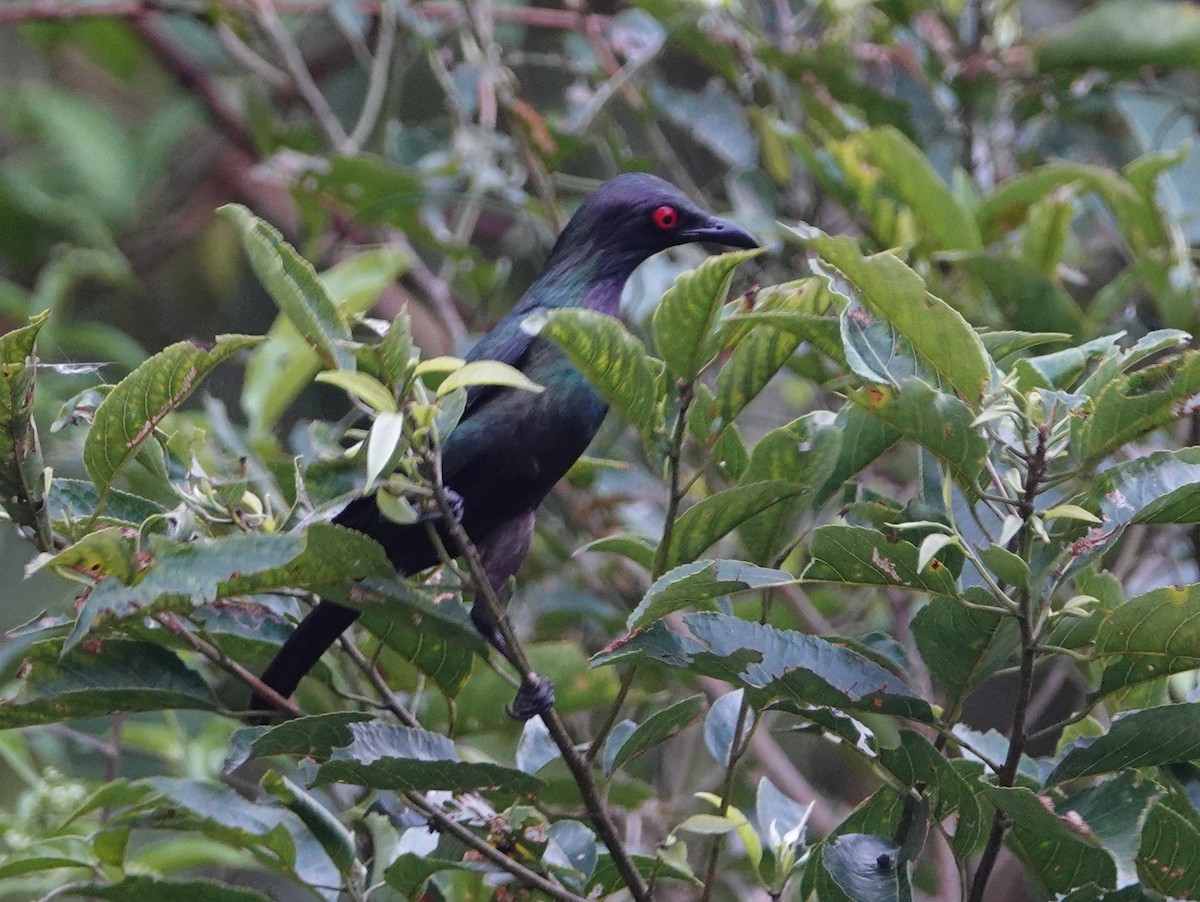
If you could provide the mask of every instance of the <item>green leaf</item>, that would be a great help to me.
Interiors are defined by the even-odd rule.
[[[1188,351],[1177,358],[1149,365],[1132,373],[1123,373],[1098,387],[1093,396],[1093,406],[1089,417],[1073,421],[1071,451],[1076,460],[1087,461],[1099,459],[1156,428],[1167,424],[1184,415],[1193,396],[1200,393],[1200,352]]]
[[[990,376],[989,359],[979,336],[960,314],[943,301],[929,294],[921,277],[891,253],[882,253],[864,258],[853,238],[833,237],[818,233],[809,235],[796,231],[797,235],[843,275],[857,290],[862,302],[872,314],[885,318],[912,346],[923,361],[939,374],[976,411]]]
[[[376,378],[366,373],[349,370],[331,370],[317,373],[315,381],[336,386],[357,398],[377,412],[393,413],[397,411],[396,401],[391,391]]]
[[[610,775],[651,748],[668,739],[699,718],[704,710],[704,696],[695,695],[676,703],[652,715],[635,729],[615,751],[610,764],[606,764],[606,774]]]
[[[49,315],[49,310],[29,318],[28,323],[0,336],[0,504],[14,523],[30,531],[40,548],[48,549],[52,546],[50,525],[46,507],[43,462],[36,425],[32,417],[36,371],[35,343],[39,332]]]
[[[349,326],[310,263],[301,256],[285,241],[276,229],[239,204],[228,204],[218,210],[236,225],[245,252],[259,280],[280,309],[317,353],[323,365],[330,368],[353,370],[356,366],[348,344],[351,337]]]
[[[47,501],[51,520],[55,522],[84,521],[95,515],[101,495],[90,481],[57,477],[52,481]],[[139,526],[151,517],[165,512],[165,508],[155,501],[112,488],[108,493],[101,513],[96,517],[97,523]]]
[[[954,479],[965,492],[975,495],[978,476],[984,465],[988,448],[987,442],[974,424],[974,416],[969,408],[954,396],[938,391],[924,382],[911,379],[902,384],[898,391],[888,387],[876,386],[851,393],[850,400],[880,419],[893,429],[929,450],[946,466]]]
[[[60,643],[55,640],[38,641],[27,651],[25,676],[16,699],[0,705],[0,729],[61,722],[74,719],[107,715],[121,711],[150,711],[180,709],[216,710],[209,688],[198,674],[184,665],[171,651],[153,644],[119,639],[108,639],[93,648],[80,647],[60,656]]]
[[[1058,74],[1063,70],[1095,67],[1110,71],[1127,72],[1144,67],[1165,68],[1200,67],[1200,16],[1190,5],[1161,0],[1107,0],[1093,6],[1059,27],[1046,32],[1035,45],[1035,61],[1039,71]]]
[[[671,534],[671,543],[667,558],[667,567],[674,567],[693,561],[713,544],[756,515],[780,503],[810,491],[811,487],[774,480],[740,485],[710,496],[691,506],[677,519]]]
[[[775,480],[785,481],[804,488],[804,492],[791,497],[748,520],[739,527],[739,535],[752,561],[773,561],[792,539],[795,517],[804,509],[816,506],[820,498],[818,492],[826,485],[833,473],[842,449],[842,431],[824,420],[824,415],[816,412],[766,433],[755,446],[738,481],[744,484]]]
[[[923,244],[934,250],[972,251],[982,247],[979,230],[972,216],[963,203],[941,180],[923,152],[894,126],[860,131],[849,140],[866,152],[867,164],[881,171],[884,182],[913,213],[919,224]]]
[[[111,622],[164,610],[187,611],[218,599],[277,589],[312,590],[324,595],[354,579],[390,575],[395,572],[381,547],[362,533],[328,523],[315,523],[302,533],[275,534],[245,533],[181,544],[157,535],[150,539],[150,567],[140,582],[128,586],[113,578],[102,580],[91,590],[65,646],[69,649],[93,631]]]
[[[657,546],[652,540],[640,535],[624,533],[595,540],[578,549],[577,554],[598,552],[618,554],[640,565],[648,571],[653,569],[654,557]]]
[[[479,360],[466,363],[447,376],[438,387],[437,395],[440,399],[456,389],[474,386],[497,386],[513,388],[538,393],[544,391],[544,387],[531,380],[519,370],[507,364],[492,360]]]
[[[1195,866],[1200,859],[1200,831],[1194,823],[1161,803],[1150,808],[1142,834],[1136,862],[1138,873],[1144,884],[1171,898],[1184,899],[1200,898],[1200,870]]]
[[[1157,679],[1175,673],[1200,669],[1200,585],[1182,587],[1166,587],[1135,598],[1107,612],[1095,638],[1094,657],[1105,667],[1099,692],[1106,694],[1140,682]]]
[[[270,902],[270,897],[257,891],[233,886],[226,883],[203,879],[174,880],[142,875],[128,876],[116,884],[79,884],[70,895],[114,902],[179,902],[182,898],[191,902]]]
[[[926,739],[911,731],[900,732],[900,740],[895,748],[880,748],[879,763],[889,771],[902,786],[923,786],[930,799],[933,815],[940,823],[953,814],[957,817],[952,846],[959,856],[968,856],[983,843],[991,827],[991,807],[981,798],[980,786],[983,782],[983,765],[973,762],[948,760]]]
[[[602,396],[642,433],[648,435],[660,428],[662,420],[660,405],[664,392],[662,362],[648,354],[642,344],[619,321],[594,311],[579,309],[558,309],[528,316],[522,326],[557,344],[574,365],[583,373]]]
[[[1116,871],[1113,859],[1100,845],[1081,818],[1058,816],[1048,798],[1040,797],[1027,788],[1006,788],[984,785],[983,790],[989,800],[1011,818],[1014,825],[1011,841],[1039,881],[1051,892],[1060,893],[1090,881],[1106,887],[1115,887]]]
[[[287,408],[320,371],[321,361],[318,354],[286,315],[281,314],[272,326],[264,342],[249,356],[240,400],[255,433],[272,429]],[[392,246],[367,250],[340,262],[320,275],[320,280],[339,311],[348,318],[367,312],[381,294],[408,266],[407,255]]]
[[[899,539],[890,539],[881,532],[859,527],[832,525],[817,528],[813,534],[810,562],[800,576],[806,582],[829,582],[906,589],[953,597],[957,594],[954,579],[947,568],[935,559],[925,570],[918,570],[918,549],[910,543]]]
[[[1119,885],[1126,885],[1136,880],[1136,859],[1144,825],[1149,810],[1163,794],[1163,788],[1137,771],[1124,771],[1115,778],[1085,789],[1056,806],[1059,814],[1074,812],[1110,853],[1117,865]]]
[[[761,249],[728,252],[707,259],[696,269],[681,274],[664,295],[652,318],[656,346],[672,377],[691,382],[708,363],[717,351],[714,332],[728,294],[734,271],[739,264],[762,253]]]
[[[371,788],[398,791],[445,790],[463,792],[495,787],[513,793],[534,793],[542,786],[541,781],[518,770],[489,763],[463,763],[449,738],[429,731],[374,722],[349,724],[352,743],[334,750],[330,758],[318,768],[314,785],[344,782]]]
[[[351,711],[299,717],[269,728],[253,727],[238,731],[249,738],[248,750],[253,757],[266,757],[276,755],[294,755],[326,761],[336,748],[351,745],[353,738],[349,724],[371,721],[371,716],[364,712]]]
[[[900,433],[872,414],[852,403],[848,403],[838,413],[832,425],[841,432],[840,448],[835,457],[833,472],[818,491],[814,500],[814,505],[825,503],[848,481],[876,460],[899,440]]]
[[[1123,332],[1091,340],[1083,344],[1043,355],[1015,360],[1012,371],[1017,377],[1017,388],[1023,392],[1028,392],[1036,388],[1045,389],[1066,389],[1071,388],[1091,363],[1112,353]]]
[[[1093,478],[1088,492],[1073,501],[1088,510],[1101,512],[1104,520],[1104,530],[1110,534],[1130,523],[1200,523],[1200,448],[1184,448],[1177,451],[1160,451],[1117,464]]]
[[[1046,780],[1048,786],[1078,778],[1130,768],[1153,766],[1188,760],[1200,756],[1200,703],[1181,703],[1131,712],[1115,718],[1106,734],[1086,744],[1077,745],[1066,753]]]
[[[719,428],[731,423],[766,386],[793,354],[804,337],[802,332],[779,327],[772,322],[754,328],[739,339],[729,359],[720,369],[716,381],[715,409]],[[822,291],[820,280],[809,280],[798,291],[770,296],[757,311],[759,316],[774,314],[786,317],[790,311],[800,311],[812,306],[812,297]]]
[[[239,351],[257,344],[260,339],[248,336],[220,335],[211,350],[202,349],[186,341],[171,345],[150,358],[116,385],[96,410],[93,424],[84,442],[83,461],[89,475],[104,497],[119,472],[136,454],[166,416],[181,405],[217,365]]]
[[[992,359],[998,363],[1018,352],[1042,345],[1069,341],[1072,337],[1070,333],[1058,332],[1030,332],[1006,330],[980,331],[980,338]]]
[[[928,720],[932,715],[928,704],[914,694],[899,677],[864,656],[820,638],[752,623],[722,614],[700,613],[682,617],[690,635],[675,634],[661,620],[615,643],[592,659],[595,665],[610,663],[632,656],[648,657],[670,666],[687,668],[694,673],[718,678],[745,688],[758,708],[777,698],[792,699],[803,704],[876,712]]]
[[[708,560],[684,564],[671,570],[654,582],[627,620],[626,628],[631,631],[638,629],[675,611],[688,607],[701,607],[704,603],[721,596],[749,590],[767,588],[794,583],[797,579],[786,571],[770,569],[739,561],[727,560]]]
[[[962,700],[976,687],[1006,664],[1019,642],[1016,620],[1002,615],[999,609],[994,613],[966,607],[954,598],[936,597],[916,613],[911,628],[918,648],[932,676],[948,693],[951,700]],[[984,589],[967,589],[965,598],[975,603],[989,604],[990,597]]]
[[[1019,556],[996,544],[991,544],[979,550],[979,556],[983,562],[999,580],[1011,586],[1024,589],[1029,588],[1031,576],[1029,565]]]
[[[358,860],[354,833],[342,824],[335,815],[311,794],[291,780],[272,771],[268,771],[259,783],[266,791],[300,819],[319,843],[341,874],[351,879],[355,878],[362,865]]]

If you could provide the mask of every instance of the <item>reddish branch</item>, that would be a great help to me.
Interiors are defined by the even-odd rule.
[[[27,0],[0,5],[0,24],[57,20],[73,20],[91,18],[132,18],[151,11],[190,13],[195,11],[190,7],[158,0],[110,0],[106,2],[82,3],[77,0]],[[587,32],[608,22],[610,17],[597,14],[585,14],[567,10],[497,5],[494,9],[495,21],[510,22],[538,28]],[[430,20],[459,22],[467,20],[463,6],[457,3],[429,2],[413,5],[412,10],[422,17]],[[280,15],[299,16],[318,16],[328,13],[331,3],[317,0],[278,0],[274,5]],[[379,12],[380,0],[359,0],[359,10],[370,15]]]

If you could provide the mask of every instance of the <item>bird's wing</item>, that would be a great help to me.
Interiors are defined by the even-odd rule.
[[[521,328],[522,321],[532,312],[532,308],[517,307],[513,310],[473,347],[466,357],[466,361],[494,360],[522,370],[522,362],[536,337]],[[464,420],[471,416],[491,397],[502,391],[502,387],[482,385],[468,389],[467,402],[463,415]]]

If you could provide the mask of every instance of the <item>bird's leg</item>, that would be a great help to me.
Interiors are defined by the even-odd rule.
[[[477,546],[489,584],[501,605],[507,605],[512,593],[511,579],[525,558],[532,540],[534,512],[529,511],[490,532]],[[514,658],[490,609],[485,601],[477,597],[471,611],[472,622],[480,634],[488,643],[517,669],[522,681],[516,697],[506,710],[515,719],[524,721],[543,713],[554,704],[553,686],[546,676],[531,672],[525,673]]]

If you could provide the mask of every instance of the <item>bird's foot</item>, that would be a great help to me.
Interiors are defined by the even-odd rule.
[[[535,673],[527,676],[523,682],[514,700],[506,707],[506,711],[513,720],[526,721],[544,713],[555,704],[555,699],[553,685],[549,678],[544,675]]]
[[[443,492],[455,520],[461,524],[465,511],[465,502],[461,495],[449,487],[443,487]],[[440,510],[434,507],[419,514],[417,522],[436,522],[444,519]]]

